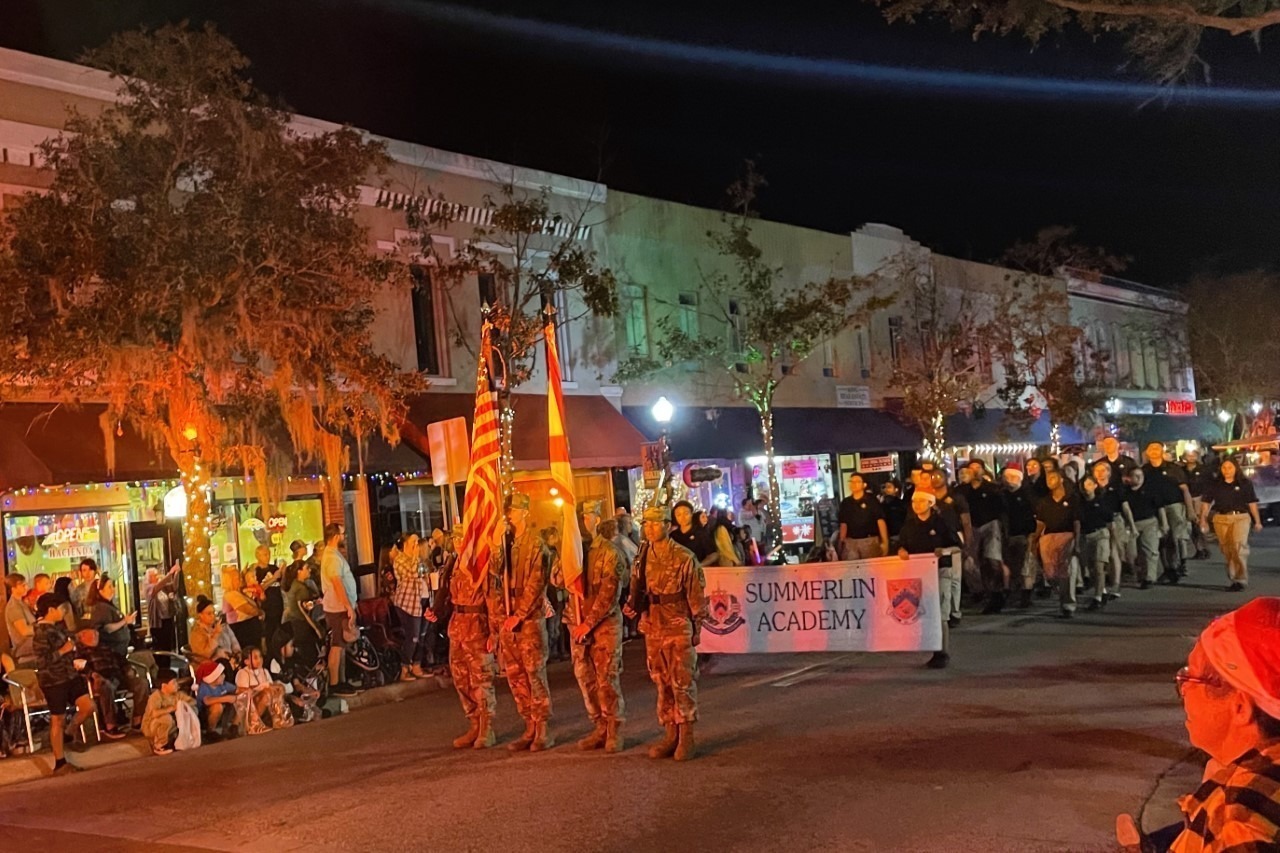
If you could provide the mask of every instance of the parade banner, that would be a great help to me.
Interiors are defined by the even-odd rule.
[[[895,557],[828,563],[750,567],[705,567],[708,618],[703,624],[699,652],[728,654],[821,651],[937,651],[942,648],[938,560],[934,555],[917,555],[905,560]]]

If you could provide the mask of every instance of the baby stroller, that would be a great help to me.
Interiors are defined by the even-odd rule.
[[[361,641],[370,643],[377,654],[383,684],[393,683],[399,679],[402,668],[402,654],[403,632],[401,628],[393,626],[388,598],[383,597],[361,600],[357,606],[357,622],[361,632]]]
[[[357,678],[361,687],[367,688],[381,686],[389,681],[383,675],[381,658],[376,648],[366,635],[365,628],[357,626],[358,637],[355,642],[346,647],[346,659],[348,666],[346,677],[348,681],[354,683]],[[317,606],[308,611],[304,610],[307,622],[314,628],[321,639],[317,667],[324,670],[327,690],[327,667],[328,651],[334,641],[323,618],[323,611]],[[394,668],[398,678],[399,671],[398,654]]]

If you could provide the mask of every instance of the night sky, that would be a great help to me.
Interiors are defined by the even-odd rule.
[[[756,158],[770,183],[759,204],[766,217],[844,233],[868,221],[894,223],[925,244],[957,256],[989,261],[1011,242],[1050,224],[1076,225],[1083,239],[1135,258],[1129,277],[1169,287],[1198,272],[1280,266],[1280,33],[1264,38],[1261,52],[1244,39],[1211,38],[1206,46],[1214,83],[1162,95],[1129,69],[1117,42],[1072,34],[1051,37],[1033,52],[1021,38],[973,40],[938,24],[887,25],[861,0],[813,4],[774,3],[761,12],[739,2],[646,0],[447,4],[400,0],[118,0],[108,2],[7,0],[0,4],[0,45],[71,60],[116,30],[180,20],[213,20],[251,58],[255,83],[299,112],[450,150],[604,181],[619,189],[715,208],[745,156]]]

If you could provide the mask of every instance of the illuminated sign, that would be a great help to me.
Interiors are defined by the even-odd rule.
[[[99,531],[97,527],[87,527],[85,528],[68,528],[55,530],[46,535],[42,541],[45,548],[63,545],[86,543],[99,543]]]
[[[1196,416],[1197,410],[1195,401],[1187,400],[1165,400],[1163,401],[1156,401],[1159,411],[1167,415],[1182,416]]]

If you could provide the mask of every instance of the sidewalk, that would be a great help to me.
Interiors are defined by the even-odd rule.
[[[1200,785],[1204,769],[1204,756],[1193,748],[1183,760],[1173,765],[1156,780],[1155,788],[1145,804],[1140,817],[1140,824],[1144,832],[1151,832],[1169,825],[1183,822],[1183,816],[1177,805],[1178,798],[1195,791]]]
[[[448,676],[429,676],[410,682],[400,682],[366,691],[349,698],[330,697],[325,706],[336,716],[356,710],[405,701],[450,686]],[[118,741],[102,741],[83,753],[67,752],[67,761],[85,770],[91,770],[141,758],[152,757],[148,742],[138,734],[131,734],[128,738]],[[48,746],[44,745],[34,754],[0,759],[0,787],[29,781],[52,775],[54,759]],[[206,748],[217,748],[217,744],[209,744]],[[323,724],[323,720],[306,725]]]

